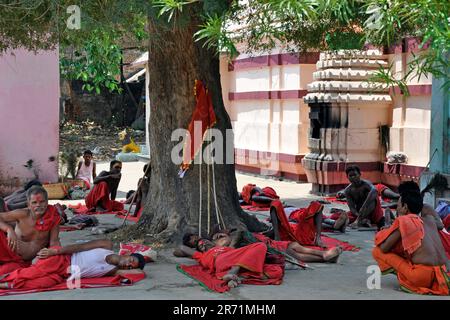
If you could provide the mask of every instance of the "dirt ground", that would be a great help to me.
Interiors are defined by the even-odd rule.
[[[73,150],[76,145],[76,151],[82,153],[86,148],[94,152],[95,159],[98,161],[109,161],[114,158],[115,155],[121,151],[122,143],[119,137],[119,133],[125,129],[124,127],[108,126],[101,126],[88,121],[80,123],[66,123],[60,126],[60,152],[69,152]],[[136,144],[145,144],[145,133],[146,132],[127,128]]]

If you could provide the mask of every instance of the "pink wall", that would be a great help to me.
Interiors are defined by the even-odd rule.
[[[16,50],[13,54],[7,53],[0,55],[0,184],[10,184],[13,180],[22,182],[34,177],[32,173],[23,166],[29,159],[33,159],[40,170],[40,181],[56,182],[58,178],[58,172],[57,161],[49,162],[49,157],[57,157],[59,149],[59,99],[60,95],[59,82],[59,61],[58,50],[54,51],[40,52],[36,54],[23,50]]]

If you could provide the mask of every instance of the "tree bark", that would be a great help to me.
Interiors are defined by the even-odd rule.
[[[207,186],[207,164],[202,164],[202,190],[199,184],[199,164],[193,164],[182,179],[178,178],[179,165],[172,162],[171,157],[172,148],[180,142],[171,142],[171,134],[176,129],[187,128],[195,108],[194,85],[196,79],[201,80],[211,93],[217,121],[215,127],[222,132],[224,140],[224,149],[227,143],[226,129],[231,129],[231,122],[223,103],[219,67],[219,56],[215,50],[204,47],[202,42],[194,42],[194,34],[198,29],[201,7],[193,4],[189,10],[189,21],[180,26],[168,28],[162,27],[161,22],[149,17],[149,30],[150,36],[148,65],[150,76],[149,86],[151,109],[149,125],[149,135],[151,155],[151,174],[150,189],[141,219],[138,224],[138,229],[164,242],[178,242],[187,230],[198,230],[199,220],[200,191],[202,195],[202,234],[207,236]],[[215,164],[216,189],[218,206],[227,228],[236,227],[253,231],[263,231],[265,226],[254,217],[244,212],[239,205],[234,164]],[[210,229],[217,223],[211,179],[210,218]],[[231,140],[232,149],[227,152],[234,152],[234,146]]]

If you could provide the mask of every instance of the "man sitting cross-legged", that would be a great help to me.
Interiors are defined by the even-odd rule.
[[[27,190],[26,196],[28,200],[28,208],[0,213],[0,275],[4,274],[21,267],[28,266],[42,248],[49,246],[56,246],[60,245],[59,238],[59,226],[61,218],[57,210],[54,206],[48,205],[48,196],[46,190],[39,186],[34,186]]]
[[[423,206],[423,201],[419,192],[412,190],[405,190],[400,193],[397,209],[398,217],[391,226],[378,232],[375,239],[375,247],[373,251],[373,255],[383,273],[396,272],[401,288],[407,291],[423,294],[449,295],[449,280],[446,273],[450,268],[450,263],[446,255],[439,236],[435,220],[431,215],[420,216]]]
[[[128,255],[117,255],[112,250],[113,245],[111,241],[107,240],[96,240],[80,244],[74,244],[63,247],[43,248],[38,254],[38,258],[37,262],[29,267],[18,269],[0,278],[0,289],[39,289],[52,287],[65,281],[77,278],[94,278],[106,276],[135,273],[145,273],[141,270],[145,267],[145,259],[141,254],[135,253]]]
[[[346,173],[350,183],[345,190],[345,194],[350,211],[352,215],[357,217],[355,221],[351,224],[351,228],[367,227],[371,227],[371,224],[376,224],[379,230],[384,224],[384,216],[377,190],[370,181],[361,179],[361,173],[359,167],[353,165],[346,168]]]
[[[278,284],[282,281],[283,273],[282,268],[277,265],[266,265],[265,262],[267,250],[267,246],[263,243],[256,243],[237,249],[224,246],[217,246],[211,241],[207,239],[199,239],[197,243],[197,250],[183,245],[179,249],[184,255],[192,258],[198,261],[198,263],[212,275],[226,282],[230,288],[238,286],[241,282],[241,278],[249,278],[261,280],[268,284]]]
[[[116,196],[121,177],[122,162],[113,159],[110,164],[110,171],[102,171],[94,180],[94,186],[85,199],[86,206],[91,213],[96,211],[100,212],[105,211],[111,212],[116,211],[122,211],[124,207],[123,203],[115,201]]]

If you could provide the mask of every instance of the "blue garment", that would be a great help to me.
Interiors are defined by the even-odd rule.
[[[450,213],[450,204],[449,204],[446,202],[441,200],[441,202],[440,200],[436,209],[436,211],[442,220],[444,220]]]

